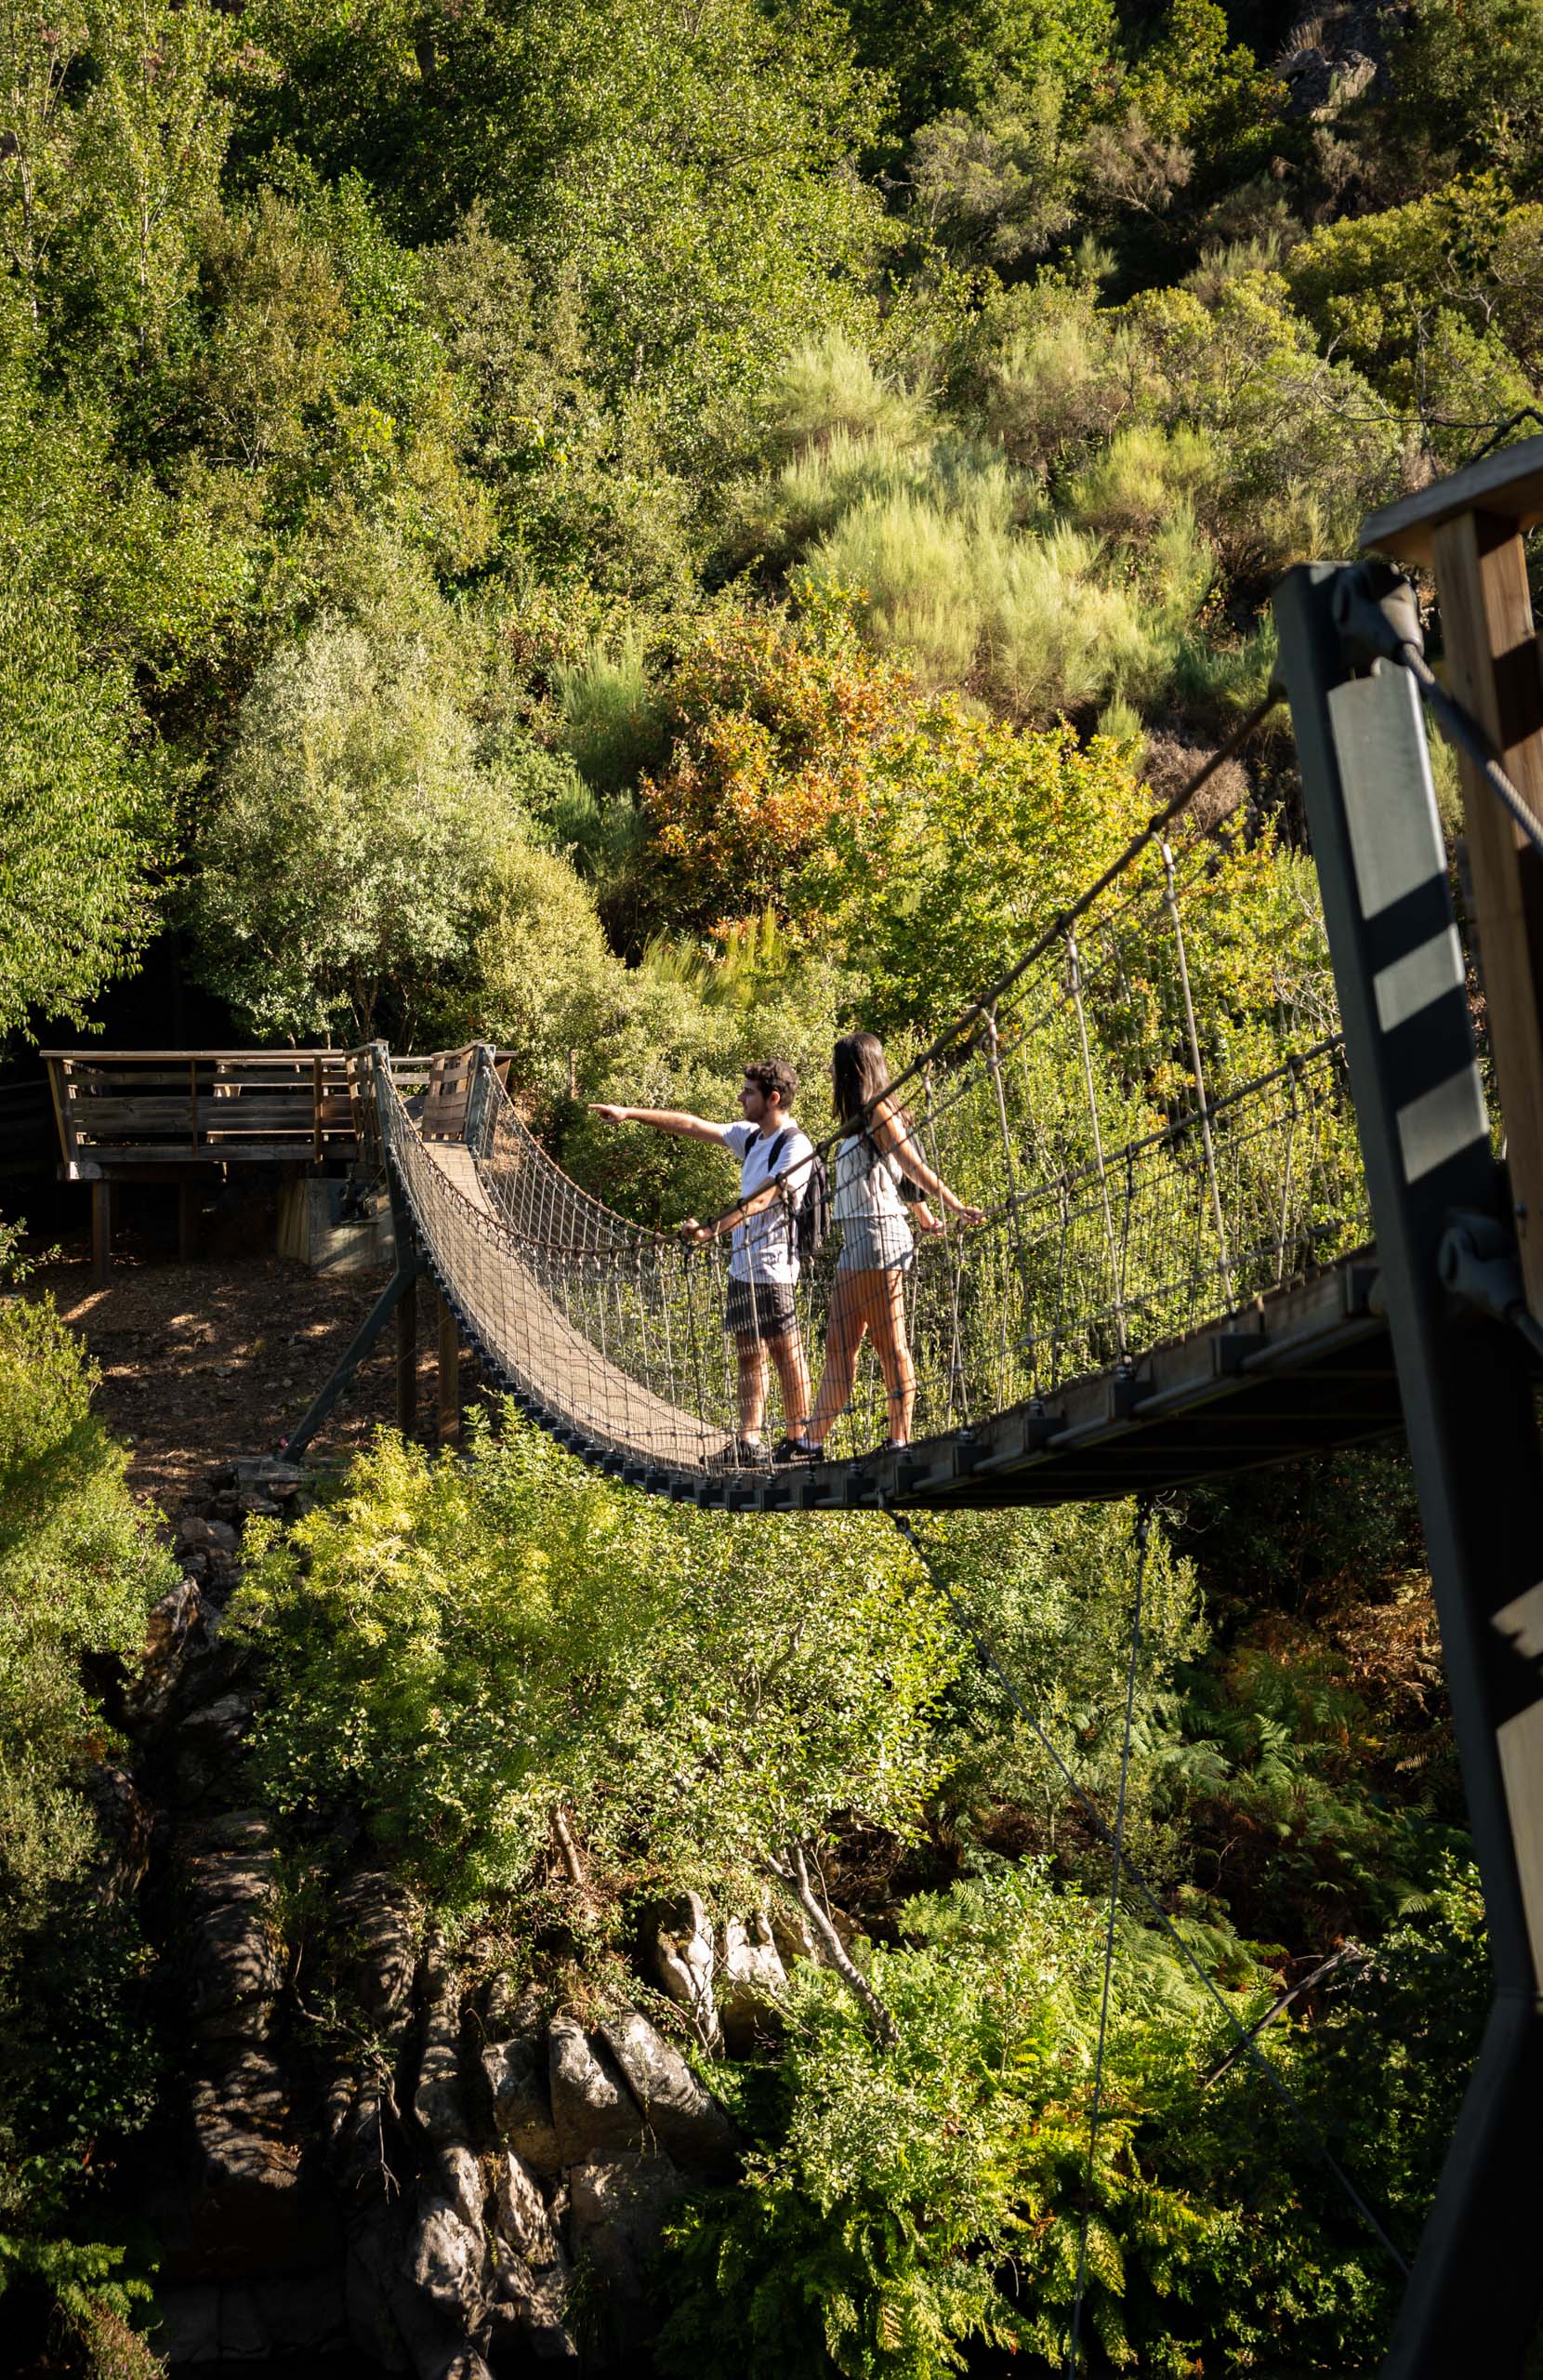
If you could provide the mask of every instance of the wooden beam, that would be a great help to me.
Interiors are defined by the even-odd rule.
[[[107,1179],[97,1179],[91,1184],[92,1256],[93,1276],[98,1283],[106,1284],[110,1275],[112,1256],[112,1223],[113,1186]]]
[[[459,1370],[460,1335],[458,1318],[442,1293],[438,1300],[437,1380],[438,1402],[438,1438],[441,1445],[458,1438],[460,1428]]]
[[[416,1415],[417,1395],[417,1287],[415,1278],[407,1282],[397,1306],[396,1359],[396,1425],[404,1437],[412,1435]]]
[[[1384,553],[1425,567],[1432,564],[1435,533],[1441,524],[1476,511],[1488,511],[1508,519],[1520,533],[1543,521],[1543,439],[1540,435],[1506,447],[1373,515],[1364,524],[1359,542],[1362,550]]]
[[[1543,1319],[1543,862],[1472,763],[1459,754],[1468,847],[1492,1044],[1507,1138],[1507,1156],[1524,1283],[1533,1316]],[[1512,520],[1470,511],[1436,524],[1431,548],[1441,605],[1448,690],[1480,721],[1515,784],[1535,809],[1543,808],[1543,684],[1521,531]]]

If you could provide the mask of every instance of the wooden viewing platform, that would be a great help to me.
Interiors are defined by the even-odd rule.
[[[124,1181],[174,1183],[179,1190],[179,1254],[191,1256],[200,1168],[261,1164],[302,1171],[382,1170],[368,1050],[313,1049],[223,1051],[77,1049],[43,1051],[60,1150],[60,1178],[92,1184],[93,1259],[99,1278],[111,1263],[112,1184]],[[429,1140],[458,1140],[464,1127],[470,1052],[391,1059],[392,1076]]]

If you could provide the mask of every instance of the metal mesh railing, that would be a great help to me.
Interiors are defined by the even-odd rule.
[[[915,1372],[914,1435],[937,1435],[1038,1398],[1185,1336],[1365,1244],[1370,1223],[1315,879],[1306,861],[1248,846],[1235,822],[1171,846],[1155,832],[1137,840],[1122,873],[1042,939],[999,997],[967,1012],[898,1086],[927,1162],[986,1223],[922,1236],[905,1284],[905,1325]],[[384,1142],[434,1266],[494,1367],[587,1443],[641,1464],[690,1471],[736,1464],[737,1356],[724,1322],[728,1245],[694,1247],[619,1216],[563,1173],[533,1136],[491,1065],[472,1080],[464,1141],[425,1138],[387,1068],[377,1068]],[[893,1431],[894,1408],[870,1355],[825,1449],[831,1460],[864,1452]],[[830,1246],[803,1265],[796,1292],[800,1332],[817,1386],[837,1251]]]

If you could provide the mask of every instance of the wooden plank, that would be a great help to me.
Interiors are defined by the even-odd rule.
[[[104,1168],[114,1172],[135,1170],[147,1164],[179,1166],[262,1162],[306,1163],[310,1157],[310,1136],[300,1135],[284,1139],[204,1138],[195,1157],[185,1135],[178,1141],[135,1143],[106,1142],[83,1148],[76,1161],[82,1178],[89,1178]],[[357,1144],[352,1136],[340,1133],[326,1140],[326,1157],[341,1161],[355,1155]]]
[[[1377,551],[1421,565],[1433,561],[1435,533],[1439,525],[1477,510],[1487,511],[1523,532],[1543,520],[1543,435],[1507,447],[1370,516],[1363,526],[1359,541],[1362,551]]]
[[[1543,1318],[1543,863],[1471,761],[1458,755],[1489,1027],[1507,1134],[1507,1151],[1523,1276],[1531,1312]],[[1437,524],[1432,543],[1450,690],[1486,730],[1513,781],[1534,809],[1543,808],[1543,689],[1522,536],[1512,522],[1472,511]]]
[[[318,1050],[309,1047],[280,1051],[226,1050],[111,1050],[93,1046],[70,1050],[42,1050],[39,1057],[89,1064],[156,1063],[181,1065],[193,1057],[200,1062],[236,1065],[308,1065],[312,1057],[321,1056],[324,1061],[343,1064],[352,1053],[335,1050]]]
[[[323,1155],[323,1088],[322,1063],[319,1057],[313,1061],[311,1087],[313,1136],[313,1161],[320,1164]]]

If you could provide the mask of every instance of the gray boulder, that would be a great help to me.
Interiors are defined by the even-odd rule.
[[[731,2170],[736,2158],[736,2132],[724,2108],[703,2084],[679,2052],[636,2010],[602,2022],[600,2030],[635,2098],[656,2145],[680,2166],[716,2175]]]
[[[572,2230],[575,2254],[586,2252],[614,2307],[640,2307],[644,2300],[646,2268],[658,2248],[665,2221],[686,2189],[685,2180],[667,2156],[633,2151],[574,2167],[569,2177]]]
[[[432,2143],[441,2146],[464,2140],[468,2129],[460,2083],[460,2015],[457,1996],[447,1977],[431,1977],[429,2001],[425,2012],[420,2071],[413,2100],[413,2114]]]
[[[488,2307],[488,2262],[485,2238],[480,2223],[470,2223],[449,2199],[431,2189],[424,2195],[409,2243],[405,2270],[413,2286],[463,2339],[484,2322]]]
[[[716,1956],[712,1928],[701,1897],[692,1891],[664,1903],[654,1912],[646,1945],[646,1958],[652,1976],[664,1992],[686,2011],[706,2048],[715,2050],[721,2046],[722,2036],[714,1992]]]
[[[385,1871],[365,1869],[346,1879],[334,1903],[334,1920],[349,1966],[349,1977],[363,2012],[376,2029],[393,2033],[404,2023],[410,2005],[415,1965],[413,1905],[398,1884]]]
[[[599,2161],[644,2145],[641,2113],[622,2074],[603,2044],[591,2042],[575,2019],[559,2017],[550,2025],[548,2040],[552,2111],[563,2167]]]
[[[548,2050],[544,2032],[523,2032],[508,2040],[485,2044],[481,2061],[492,2096],[494,2119],[498,2138],[539,2175],[555,2179],[563,2162],[553,2118]]]
[[[724,2040],[734,2055],[750,2051],[757,2038],[777,2024],[781,2002],[786,1994],[787,1977],[766,1911],[758,1911],[746,1920],[729,1919],[721,1930],[719,1947],[719,2004]]]

